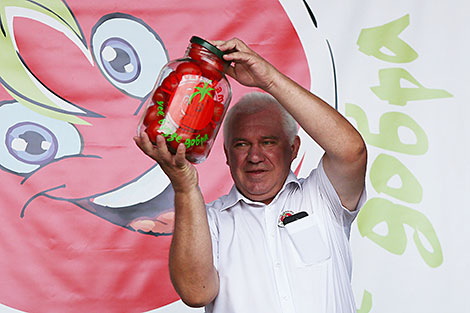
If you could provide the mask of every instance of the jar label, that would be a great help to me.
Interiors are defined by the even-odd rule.
[[[210,122],[214,112],[214,105],[216,94],[216,88],[217,81],[212,81],[201,76],[195,75],[183,75],[182,79],[170,99],[168,113],[176,124],[181,127],[193,132],[204,129]]]

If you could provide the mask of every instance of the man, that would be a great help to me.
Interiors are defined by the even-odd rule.
[[[171,181],[175,192],[175,222],[170,254],[170,274],[176,290],[186,304],[196,307],[205,306],[207,312],[241,313],[258,312],[356,312],[350,283],[351,275],[351,259],[348,241],[350,226],[364,200],[364,187],[367,153],[362,137],[343,117],[323,101],[281,73],[237,38],[231,40],[213,42],[220,50],[228,52],[223,58],[233,63],[226,73],[245,86],[258,87],[272,96],[250,95],[232,108],[224,124],[226,158],[235,184],[229,194],[206,206],[198,185],[197,171],[185,158],[185,147],[181,144],[173,156],[168,151],[163,137],[159,137],[155,146],[151,144],[145,134],[135,138],[137,145],[147,154],[158,162]],[[297,154],[300,142],[285,111],[289,113],[312,138],[324,149],[325,153],[318,167],[305,179],[297,179],[289,169]],[[303,211],[304,217],[287,224],[288,216]]]

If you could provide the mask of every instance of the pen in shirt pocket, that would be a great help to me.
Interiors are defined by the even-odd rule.
[[[301,211],[296,213],[285,217],[282,221],[282,223],[284,226],[290,223],[305,217],[308,216],[308,213],[304,211]]]

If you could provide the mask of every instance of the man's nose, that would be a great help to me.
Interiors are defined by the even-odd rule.
[[[261,148],[257,145],[252,145],[249,150],[248,153],[248,161],[252,163],[258,163],[263,161],[264,159],[264,154]]]

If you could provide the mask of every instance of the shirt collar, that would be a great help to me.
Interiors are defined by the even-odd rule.
[[[241,194],[235,185],[233,185],[229,193],[227,194],[224,205],[220,208],[220,211],[223,211],[232,207],[238,203],[239,201],[243,201],[248,204],[253,205],[260,206],[264,206],[264,203],[256,201],[252,201]],[[281,189],[272,201],[275,201],[279,195],[281,193],[285,190],[287,185],[291,184],[297,184],[300,188],[300,183],[294,173],[290,171]]]

